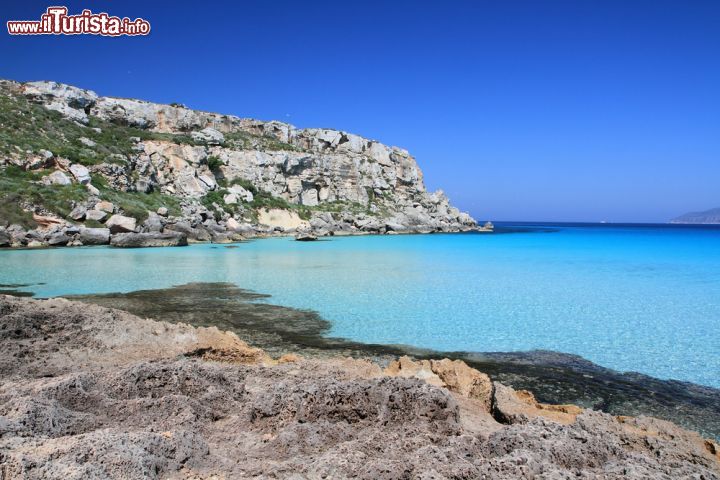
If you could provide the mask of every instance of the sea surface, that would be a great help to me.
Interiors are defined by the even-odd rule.
[[[664,379],[677,379],[720,388],[720,228],[660,225],[536,224],[501,224],[494,233],[337,237],[315,242],[299,242],[286,238],[263,239],[230,246],[205,244],[179,248],[119,249],[104,247],[0,251],[0,284],[24,284],[20,289],[41,297],[156,289],[193,282],[232,282],[243,288],[272,295],[268,302],[317,311],[333,325],[327,335],[370,343],[402,344],[445,351],[521,351],[541,349],[577,354],[600,365],[622,371],[636,371]]]

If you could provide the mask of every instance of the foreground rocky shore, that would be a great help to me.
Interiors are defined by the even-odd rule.
[[[647,417],[617,417],[569,405],[552,406],[538,403],[529,392],[513,390],[459,361],[395,359],[385,364],[350,358],[304,359],[292,353],[276,358],[243,342],[235,335],[221,330],[144,319],[122,311],[60,299],[38,300],[0,296],[0,478],[19,478],[323,478],[720,478],[718,445],[674,424]]]

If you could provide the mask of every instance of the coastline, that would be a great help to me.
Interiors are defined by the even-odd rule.
[[[462,360],[469,365],[514,388],[532,391],[541,402],[559,404],[574,404],[616,415],[650,415],[668,420],[720,440],[720,389],[676,380],[664,380],[633,372],[618,372],[593,363],[576,355],[545,351],[523,352],[442,352],[405,345],[370,344],[325,336],[331,324],[313,311],[295,309],[269,303],[270,296],[242,289],[231,283],[195,283],[165,289],[145,290],[123,293],[67,296],[67,298],[123,310],[144,317],[202,327],[215,327],[233,332],[250,344],[275,356],[292,353],[309,358],[349,357],[370,359],[384,365],[400,356],[407,355],[419,360],[446,358]]]
[[[121,311],[62,299],[36,300],[2,296],[0,300],[0,338],[4,351],[0,397],[0,470],[6,478],[79,478],[121,475],[128,478],[227,478],[261,476],[396,478],[431,476],[442,478],[522,478],[540,475],[639,478],[657,475],[719,477],[718,444],[667,422],[647,417],[616,417],[571,405],[551,405],[540,402],[529,392],[512,389],[457,360],[392,359],[385,365],[370,360],[335,357],[309,359],[290,353],[277,358],[240,340],[236,334],[219,329],[144,319]]]

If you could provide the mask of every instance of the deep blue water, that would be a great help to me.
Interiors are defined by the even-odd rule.
[[[598,364],[623,371],[637,371],[662,378],[672,378],[720,387],[720,228],[704,227],[607,225],[500,225],[496,234],[463,234],[345,237],[315,242],[299,242],[281,238],[252,241],[231,249],[221,245],[197,245],[185,248],[135,249],[90,248],[0,252],[0,284],[33,283],[27,289],[41,296],[150,289],[201,281],[231,281],[242,287],[273,295],[269,302],[317,311],[334,325],[328,334],[366,342],[407,344],[441,350],[498,351],[545,349],[578,354]]]

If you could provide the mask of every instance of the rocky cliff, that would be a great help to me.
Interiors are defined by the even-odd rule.
[[[407,151],[345,132],[325,129],[298,129],[286,123],[262,121],[194,110],[179,104],[163,105],[139,100],[102,97],[91,91],[52,82],[17,83],[3,80],[0,84],[0,165],[7,180],[0,184],[0,194],[20,206],[20,211],[0,210],[0,226],[18,225],[5,234],[7,244],[47,242],[71,221],[75,226],[101,228],[115,216],[108,233],[157,233],[171,231],[198,240],[231,240],[239,234],[260,234],[312,229],[319,233],[380,233],[460,231],[476,228],[475,220],[451,205],[442,191],[427,193],[418,163]],[[50,236],[28,236],[26,228],[35,224],[56,229]],[[68,243],[83,243],[72,229]],[[16,187],[25,182],[34,195]]]

